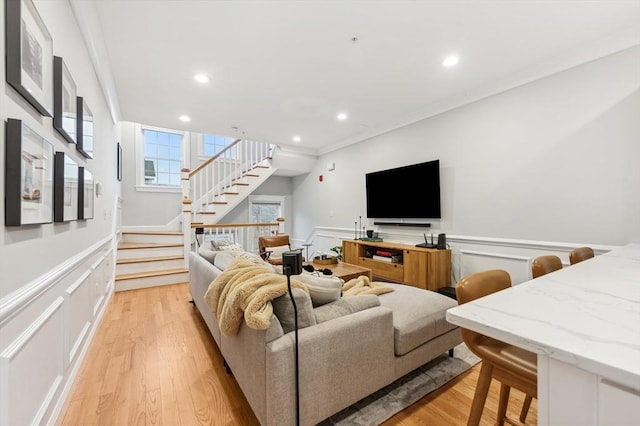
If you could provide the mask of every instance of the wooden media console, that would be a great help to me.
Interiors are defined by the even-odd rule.
[[[448,287],[451,283],[451,250],[447,249],[443,250],[422,248],[406,244],[383,242],[374,242],[358,240],[343,240],[343,262],[361,266],[371,269],[374,279],[378,278],[401,283],[428,290],[436,291],[441,287]]]

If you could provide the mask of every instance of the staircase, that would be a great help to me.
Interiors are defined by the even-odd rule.
[[[188,282],[188,271],[185,267],[185,260],[183,250],[183,233],[176,231],[131,231],[122,231],[122,238],[118,246],[116,265],[115,290],[120,291],[164,285]]]
[[[205,162],[192,171],[187,169],[183,170],[183,212],[160,229],[149,230],[143,229],[129,229],[123,230],[117,253],[115,287],[115,291],[120,291],[189,282],[188,254],[191,249],[192,225],[217,223],[268,178],[276,170],[270,165],[272,145],[242,140],[237,140],[223,151]]]

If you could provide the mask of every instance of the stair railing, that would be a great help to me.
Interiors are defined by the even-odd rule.
[[[282,232],[284,218],[279,218],[277,222],[245,223],[213,224],[204,224],[194,223],[191,225],[196,243],[193,249],[196,250],[200,246],[208,247],[211,241],[218,241],[225,240],[231,243],[239,245],[248,251],[248,249],[251,245],[250,238],[257,238],[261,235],[275,235]]]
[[[247,173],[263,162],[271,158],[273,144],[238,139],[218,153],[201,164],[192,171],[187,168],[182,169],[182,194],[183,198],[182,221],[182,230],[184,237],[184,249],[185,267],[188,267],[188,254],[192,246],[192,224],[197,213],[204,210],[212,211],[214,201],[235,185],[242,182]]]

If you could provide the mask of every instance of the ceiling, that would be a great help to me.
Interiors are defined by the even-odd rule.
[[[286,150],[320,154],[345,146],[455,107],[640,43],[640,0],[629,1],[523,1],[291,1],[105,0],[90,2],[70,0],[92,10],[98,25],[85,25],[83,32],[89,44],[103,48],[97,69],[104,87],[110,87],[114,113],[118,119],[168,128],[218,134],[274,143]],[[458,65],[446,69],[441,64],[448,55],[460,56]],[[210,76],[210,83],[200,85],[193,78],[197,72]],[[192,121],[183,124],[177,117],[187,114]],[[339,111],[348,114],[348,120],[336,120]],[[300,142],[292,142],[293,135],[301,136]]]

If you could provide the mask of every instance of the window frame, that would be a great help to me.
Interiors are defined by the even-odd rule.
[[[190,159],[190,132],[139,124],[136,124],[135,140],[136,150],[136,183],[135,190],[145,192],[157,192],[182,193],[182,182],[176,186],[171,185],[147,184],[145,181],[145,143],[144,130],[175,134],[181,136],[181,168],[189,167]]]

